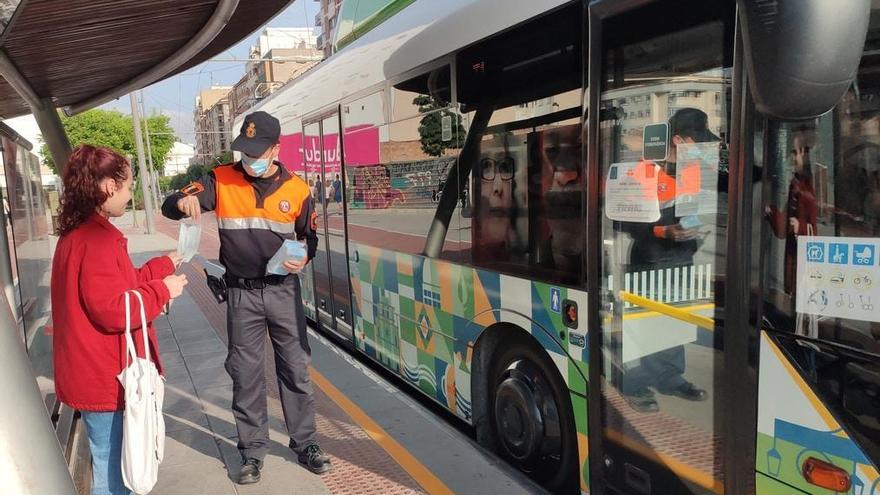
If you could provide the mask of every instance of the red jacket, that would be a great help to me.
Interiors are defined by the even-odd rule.
[[[78,410],[91,411],[113,411],[123,409],[123,390],[116,377],[126,364],[125,323],[125,290],[136,289],[143,295],[152,359],[161,370],[156,335],[151,323],[171,297],[162,279],[175,271],[173,263],[167,256],[154,258],[139,269],[135,269],[127,252],[127,241],[121,232],[106,219],[96,214],[59,240],[53,260],[51,294],[54,333],[53,346],[56,393],[61,401]],[[137,299],[133,297],[132,316],[133,336],[139,356],[143,356],[140,315]]]

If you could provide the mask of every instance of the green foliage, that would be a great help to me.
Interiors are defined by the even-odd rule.
[[[418,105],[420,113],[426,115],[420,120],[419,132],[422,151],[431,156],[442,156],[445,150],[452,148],[458,149],[464,145],[465,132],[460,115],[448,110],[439,102],[430,96],[420,95],[413,100],[413,104]],[[442,123],[444,118],[450,118],[452,132],[451,139],[446,141],[442,140]]]
[[[61,116],[62,123],[72,147],[84,144],[109,147],[126,156],[137,157],[132,116],[113,110],[94,109],[72,117]],[[147,118],[147,127],[150,133],[150,144],[154,169],[161,173],[168,155],[176,138],[170,124],[170,117],[163,115],[155,115]],[[52,159],[47,146],[43,143],[39,152],[44,163],[57,174],[59,169]],[[134,172],[137,175],[137,166],[133,166]]]

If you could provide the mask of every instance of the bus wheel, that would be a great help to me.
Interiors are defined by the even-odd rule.
[[[567,389],[546,354],[524,338],[517,337],[504,343],[493,360],[490,387],[493,403],[489,410],[499,453],[518,468],[528,473],[538,482],[553,493],[577,493],[578,458],[575,427],[572,408]]]

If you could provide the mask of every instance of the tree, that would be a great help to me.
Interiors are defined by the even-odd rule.
[[[159,114],[147,117],[147,127],[149,130],[149,137],[153,168],[161,175],[164,169],[164,165],[172,148],[177,138],[173,130],[170,125],[170,116]]]
[[[83,144],[108,147],[126,156],[137,157],[135,142],[132,116],[113,110],[94,109],[72,117],[61,116],[62,124],[72,146]],[[165,161],[176,139],[173,129],[169,125],[170,117],[163,115],[156,115],[148,118],[147,123],[150,133],[150,143],[154,169],[161,173],[164,167]],[[41,147],[40,152],[43,162],[57,174],[58,170],[45,143]],[[133,173],[138,174],[136,165]]]
[[[445,105],[428,95],[419,95],[413,100],[413,104],[418,105],[419,112],[426,115],[420,120],[419,132],[422,151],[431,156],[442,156],[445,149],[462,147],[465,139],[465,131],[461,121],[461,116],[449,110],[445,109]],[[449,140],[443,140],[442,131],[443,118],[448,118],[451,123],[452,136]]]

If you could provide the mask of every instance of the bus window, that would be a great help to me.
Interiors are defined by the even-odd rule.
[[[345,125],[346,199],[350,237],[352,241],[380,248],[421,255],[425,244],[425,239],[447,176],[455,166],[464,133],[462,117],[448,103],[450,90],[449,67],[444,66],[393,85],[390,104],[391,122],[385,122],[383,104],[383,91],[344,105],[343,113]],[[446,236],[439,258],[457,260],[457,224],[451,236]]]
[[[474,146],[461,153],[459,172],[466,176],[466,194],[461,223],[462,260],[480,267],[551,283],[577,286],[584,282],[585,216],[585,173],[582,152],[581,98],[582,70],[576,47],[580,47],[581,25],[576,19],[562,11],[545,19],[541,28],[558,35],[536,41],[512,32],[467,49],[458,56],[457,94],[467,121],[472,123],[465,146]],[[487,121],[484,128],[473,123]]]
[[[880,262],[880,179],[880,113],[880,87],[860,78],[860,93],[849,92],[834,111],[813,121],[769,124],[764,198],[765,242],[769,247],[765,261],[764,317],[774,328],[813,338],[828,340],[871,353],[880,354],[880,304],[876,313],[870,309],[876,300],[880,303],[880,292],[874,293],[880,273],[876,267]]]
[[[494,111],[480,145],[477,166],[471,170],[469,194],[471,207],[469,211],[470,230],[462,229],[462,236],[473,264],[495,270],[563,284],[575,285],[583,281],[583,250],[585,243],[584,214],[584,173],[581,152],[582,139],[579,119],[580,91],[574,90]]]

